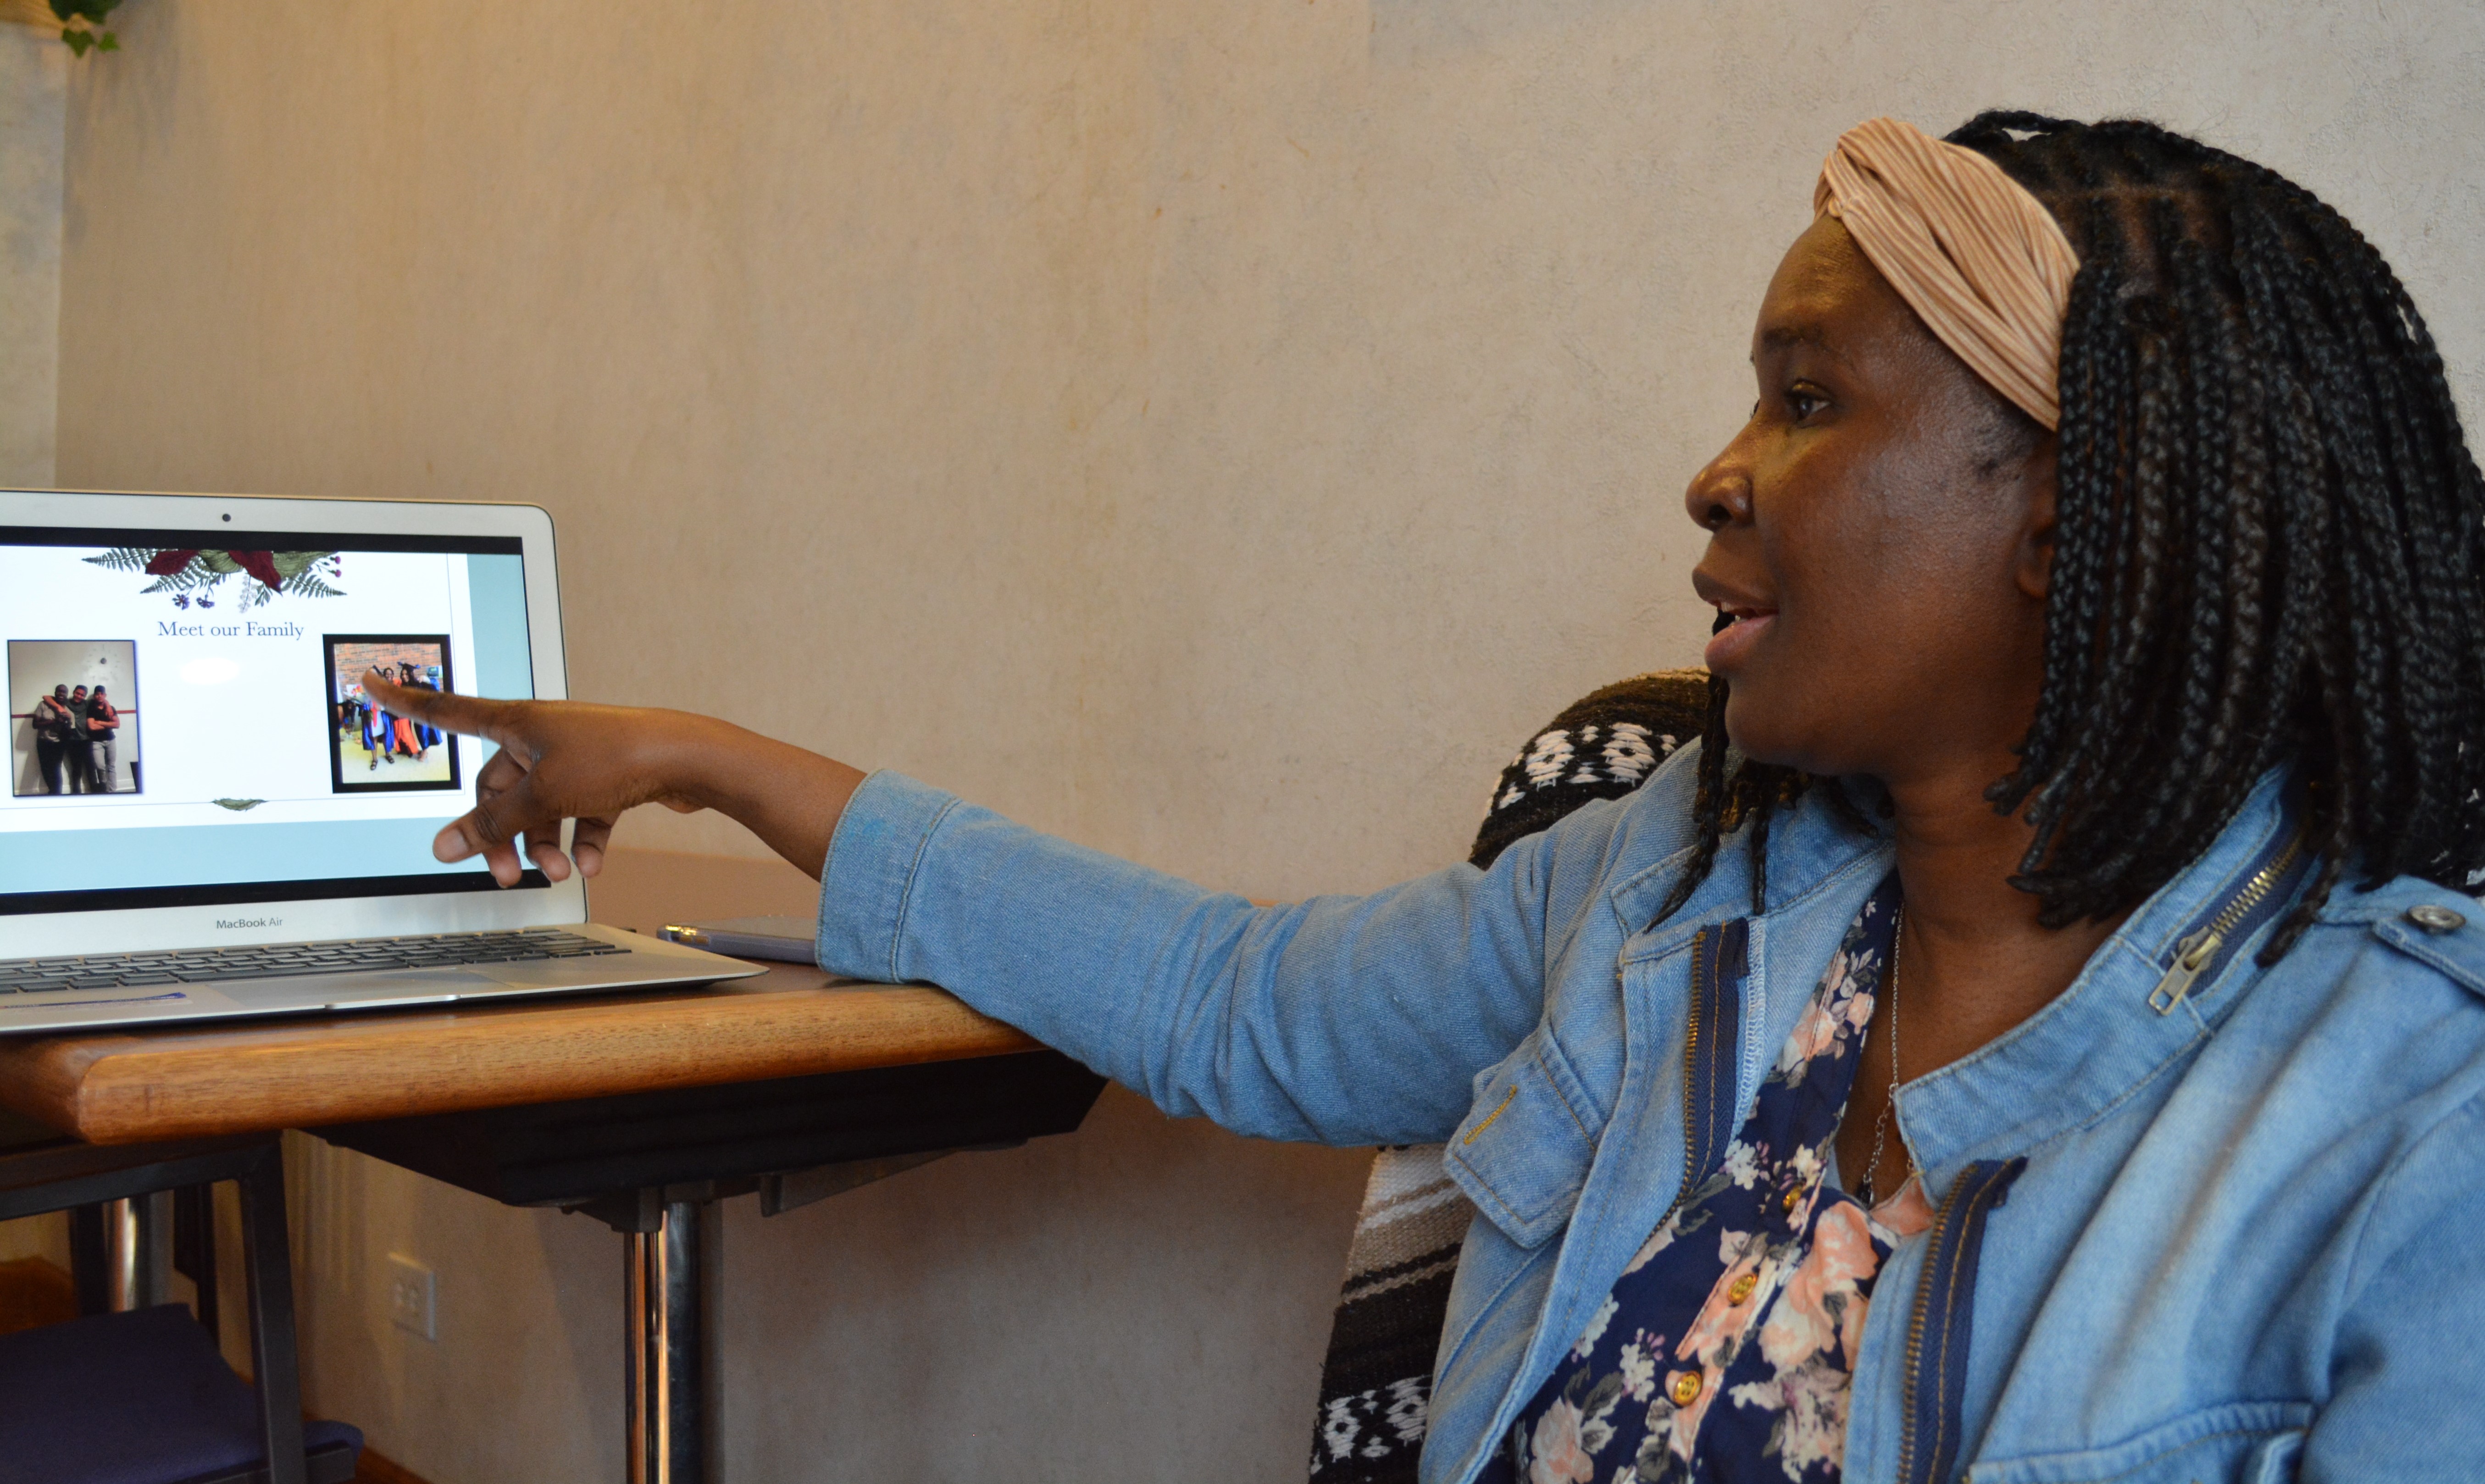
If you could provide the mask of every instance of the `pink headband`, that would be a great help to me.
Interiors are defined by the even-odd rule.
[[[1839,217],[1864,253],[1936,336],[1988,384],[2050,430],[2060,428],[2059,371],[2062,331],[2078,257],[2050,211],[1983,154],[1929,137],[1911,124],[1880,117],[1843,133],[1825,161],[1816,192],[1816,212]]]

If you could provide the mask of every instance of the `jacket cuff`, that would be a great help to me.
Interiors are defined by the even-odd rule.
[[[880,982],[902,983],[901,949],[912,884],[930,839],[958,797],[891,770],[873,772],[853,794],[833,833],[824,868],[815,951],[819,965],[833,974]]]

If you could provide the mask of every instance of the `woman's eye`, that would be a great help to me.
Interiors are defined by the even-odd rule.
[[[1826,399],[1815,391],[1798,386],[1786,391],[1786,403],[1791,418],[1797,421],[1802,421],[1826,405]]]

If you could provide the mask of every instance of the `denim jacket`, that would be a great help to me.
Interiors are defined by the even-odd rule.
[[[2485,908],[2415,877],[2336,894],[2287,957],[2264,971],[2253,958],[2306,877],[2281,777],[2270,776],[2204,855],[2129,916],[2058,999],[2004,1037],[1899,1091],[1897,1116],[1939,1216],[1883,1268],[1855,1360],[1844,1477],[1913,1484],[2485,1478]],[[1465,1484],[1678,1196],[1731,1139],[1860,903],[1892,866],[1889,848],[1807,801],[1771,830],[1765,911],[1752,912],[1748,850],[1733,840],[1683,908],[1656,918],[1686,859],[1696,748],[1685,748],[1634,796],[1583,807],[1480,871],[1462,864],[1375,894],[1264,908],[1039,834],[893,773],[878,773],[854,796],[824,871],[820,963],[858,978],[936,983],[1185,1116],[1205,1116],[1244,1134],[1344,1145],[1448,1142],[1448,1170],[1476,1203],[1439,1351],[1421,1476],[1430,1484]]]

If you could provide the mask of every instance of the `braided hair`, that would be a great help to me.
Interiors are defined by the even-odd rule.
[[[2485,494],[2425,322],[2381,254],[2337,212],[2277,173],[2143,121],[2075,123],[2024,112],[1985,112],[1948,137],[1989,157],[2052,211],[2082,259],[2069,292],[2060,367],[2059,528],[2044,620],[2043,689],[2014,770],[1987,790],[1997,812],[2026,811],[2034,837],[2010,884],[2038,898],[2046,927],[2109,917],[2137,904],[2208,849],[2266,769],[2290,764],[2305,790],[2304,838],[2321,869],[2261,956],[2272,962],[2297,938],[2351,866],[2372,884],[2405,874],[2465,891],[2485,863]],[[1828,781],[1730,756],[1723,723],[1727,683],[1712,677],[1695,810],[1697,849],[1669,912],[1708,874],[1724,835],[1750,822],[1758,911],[1769,815]],[[1865,822],[1841,787],[1841,815]]]

